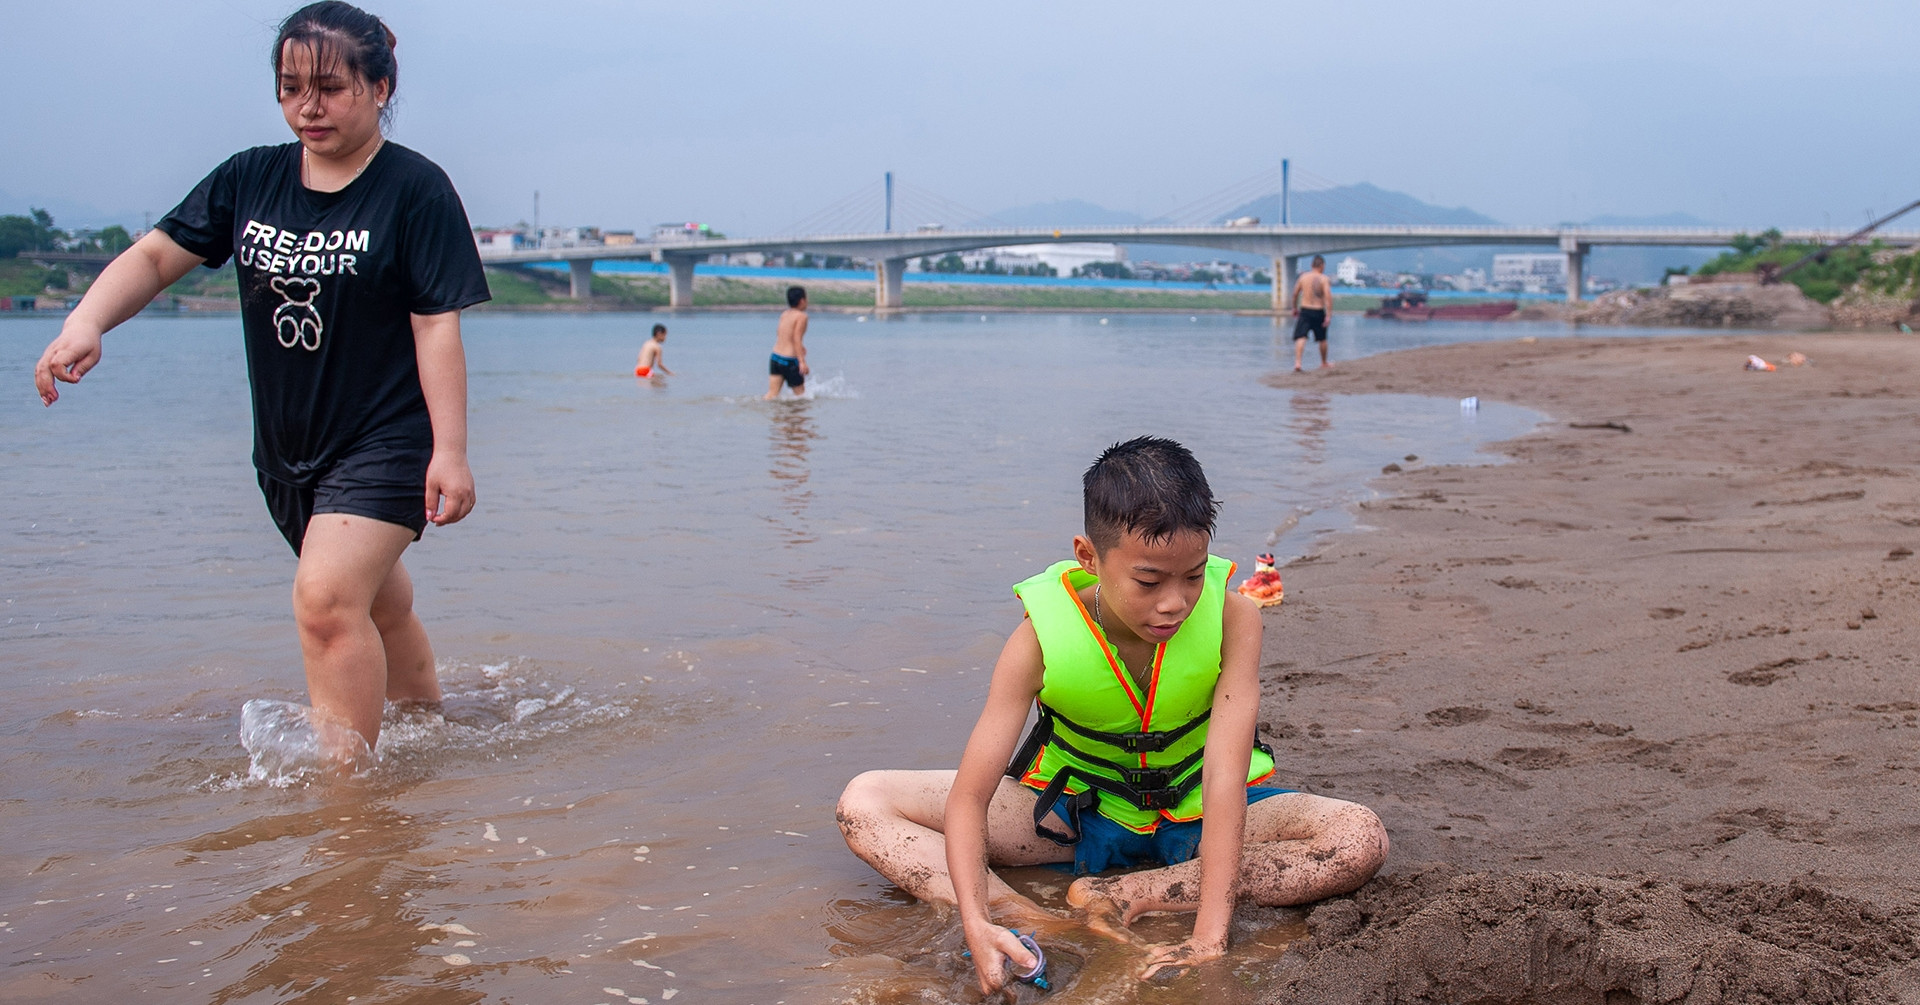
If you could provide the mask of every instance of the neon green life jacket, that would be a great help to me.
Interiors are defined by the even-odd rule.
[[[1226,587],[1234,566],[1229,560],[1209,555],[1200,599],[1174,636],[1155,649],[1149,687],[1143,697],[1077,593],[1096,579],[1073,561],[1062,561],[1014,587],[1032,622],[1043,653],[1043,684],[1036,701],[1040,717],[1006,772],[1043,793],[1035,809],[1036,832],[1063,844],[1078,841],[1078,811],[1090,807],[1134,832],[1152,833],[1162,820],[1191,821],[1202,816],[1202,760],[1220,667]],[[1271,752],[1256,736],[1248,776],[1249,783],[1266,778],[1274,769]],[[1070,836],[1047,825],[1046,816],[1065,796]]]

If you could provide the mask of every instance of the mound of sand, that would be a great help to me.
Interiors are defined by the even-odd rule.
[[[1568,319],[1584,324],[1659,327],[1754,328],[1780,330],[1810,330],[1830,327],[1833,319],[1828,309],[1790,284],[1762,285],[1755,283],[1717,282],[1614,291],[1569,314]]]
[[[1635,1003],[1812,1002],[1896,1002],[1920,991],[1914,920],[1801,883],[1683,884],[1649,876],[1606,878],[1565,873],[1459,874],[1444,865],[1383,877],[1352,896],[1321,903],[1308,919],[1312,937],[1285,960],[1268,1002],[1332,1005],[1413,1001],[1593,1005]]]
[[[1920,321],[1920,299],[1874,292],[1856,288],[1848,291],[1832,304],[1831,312],[1836,326],[1851,327],[1886,327],[1904,323],[1910,326]]]

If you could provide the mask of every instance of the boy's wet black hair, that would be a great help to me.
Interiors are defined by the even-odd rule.
[[[662,323],[657,323],[653,325],[651,332],[652,335],[659,335],[665,333],[667,330],[667,326]]]
[[[285,45],[289,40],[308,48],[313,55],[315,79],[343,67],[358,86],[373,86],[384,80],[388,86],[387,102],[381,111],[381,122],[389,123],[396,107],[393,100],[397,85],[396,37],[378,17],[340,0],[325,0],[302,7],[282,22],[271,53],[277,95]],[[316,81],[309,81],[307,87],[317,86]]]
[[[788,288],[786,292],[786,300],[790,308],[797,308],[802,300],[806,298],[806,293],[804,287],[796,285]]]
[[[1199,462],[1183,445],[1165,438],[1143,436],[1109,447],[1083,475],[1085,533],[1098,552],[1105,553],[1130,530],[1152,543],[1163,542],[1185,531],[1213,534],[1218,507]]]

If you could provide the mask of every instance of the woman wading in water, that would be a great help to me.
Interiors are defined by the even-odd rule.
[[[45,405],[58,400],[57,382],[76,383],[101,360],[103,334],[128,319],[194,267],[236,260],[255,426],[254,463],[269,512],[298,557],[293,606],[322,753],[343,768],[363,762],[378,739],[384,700],[431,705],[441,698],[430,642],[413,608],[413,586],[400,556],[429,523],[447,525],[466,517],[476,499],[466,453],[466,373],[459,312],[490,297],[463,205],[445,173],[422,156],[383,138],[397,79],[393,35],[379,19],[344,2],[322,2],[303,7],[283,22],[272,55],[278,101],[298,142],[243,150],[219,166],[149,233],[105,269],[37,363],[34,380]]]

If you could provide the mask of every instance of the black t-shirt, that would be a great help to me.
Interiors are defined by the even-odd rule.
[[[432,445],[432,431],[419,378],[410,314],[435,314],[465,308],[490,298],[476,245],[460,200],[445,172],[420,154],[387,141],[360,175],[338,193],[310,191],[300,181],[301,145],[296,143],[243,150],[218,167],[156,226],[212,268],[236,258],[255,421],[254,465],[266,475],[296,485],[310,485],[339,458],[360,444]]]

